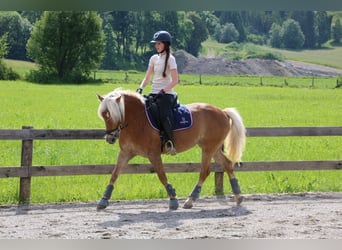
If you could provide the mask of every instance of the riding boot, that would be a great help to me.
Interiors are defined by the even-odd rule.
[[[175,148],[174,145],[173,133],[171,125],[171,123],[168,117],[162,122],[163,129],[165,133],[165,142],[163,146],[163,152],[166,154],[174,155],[177,153]]]

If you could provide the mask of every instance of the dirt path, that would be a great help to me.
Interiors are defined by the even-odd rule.
[[[305,193],[307,194],[283,195],[246,195],[242,206],[236,207],[230,195],[222,198],[210,197],[202,198],[196,202],[193,209],[187,210],[181,208],[176,211],[168,211],[168,200],[128,201],[112,202],[105,211],[96,212],[96,203],[37,204],[26,206],[0,206],[0,239],[47,239],[51,238],[56,239],[133,239],[143,238],[174,239],[223,238],[227,239],[236,238],[256,238],[287,239],[291,238],[304,239],[317,239],[321,238],[334,239],[342,239],[342,193]]]

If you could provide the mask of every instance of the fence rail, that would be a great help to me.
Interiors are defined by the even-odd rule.
[[[115,166],[114,164],[75,165],[43,166],[32,166],[33,140],[80,140],[103,139],[105,133],[104,130],[95,129],[89,130],[72,130],[68,129],[60,130],[34,129],[30,126],[23,126],[22,130],[0,130],[0,140],[22,140],[21,163],[21,167],[0,167],[0,178],[20,177],[19,202],[24,203],[29,202],[30,198],[31,177],[46,176],[88,175],[110,174]],[[267,171],[290,170],[317,170],[342,169],[342,159],[340,160],[318,161],[286,161],[258,162],[242,162],[239,167],[235,167],[235,171]],[[342,127],[278,127],[259,128],[247,128],[247,137],[261,137],[298,136],[342,136]],[[164,165],[165,172],[200,172],[200,163],[169,163]],[[125,174],[151,173],[155,172],[153,166],[149,164],[131,164],[121,172]],[[223,193],[223,183],[224,169],[215,163],[211,163],[211,171],[215,173],[215,189],[217,193]]]

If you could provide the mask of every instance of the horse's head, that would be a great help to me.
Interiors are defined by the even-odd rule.
[[[118,91],[114,91],[103,97],[97,94],[99,101],[100,99],[100,104],[98,110],[98,115],[105,123],[106,131],[105,140],[110,144],[114,144],[119,137],[120,132],[123,127],[122,123],[124,119],[124,106],[123,95]]]

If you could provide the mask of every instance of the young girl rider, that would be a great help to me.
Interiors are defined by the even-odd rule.
[[[151,56],[145,76],[137,90],[141,94],[145,86],[150,82],[152,75],[153,75],[152,87],[151,94],[154,98],[158,106],[161,124],[166,138],[163,147],[163,152],[167,154],[175,155],[176,151],[173,138],[172,123],[173,117],[172,112],[172,108],[177,98],[177,94],[173,89],[178,83],[179,81],[176,61],[170,50],[171,42],[171,36],[169,32],[165,31],[159,31],[155,33],[151,42],[155,44],[155,48],[158,54]]]

